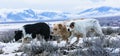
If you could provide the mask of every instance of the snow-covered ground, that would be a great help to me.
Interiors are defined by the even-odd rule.
[[[0,42],[0,53],[3,53],[1,54],[0,55],[1,56],[13,56],[17,55],[19,56],[24,52],[17,52],[21,47],[22,43],[14,42],[16,43],[6,43]],[[65,47],[66,43],[65,41],[61,41],[60,43],[57,43],[57,41],[49,41],[49,45],[50,44],[54,46],[63,47]],[[39,41],[35,42],[35,41],[34,39],[32,43],[31,41],[32,45],[34,41],[34,45],[36,42],[39,46],[40,41],[39,43]],[[73,42],[74,41],[70,42],[73,43]],[[25,44],[28,45],[30,44]]]
[[[33,22],[31,23],[16,23],[4,24],[0,24],[0,32],[3,28],[3,30],[6,29],[6,30],[9,29],[16,29],[21,28],[23,25],[28,24],[32,24],[37,22]],[[52,27],[53,24],[56,23],[63,22],[61,21],[56,21],[52,22],[45,22],[48,24]]]
[[[22,52],[15,53],[16,49],[17,51],[19,47],[20,47],[21,43],[4,43],[0,42],[0,48],[3,52],[3,54],[0,54],[0,56],[15,56],[15,54],[19,54],[18,55],[22,53]]]
[[[120,43],[119,45],[120,41],[120,35],[114,35],[116,36],[110,35],[105,35],[107,36],[99,37],[94,37],[84,38],[80,38],[80,40],[78,44],[77,45],[76,47],[75,45],[73,50],[69,49],[71,50],[64,49],[66,50],[63,51],[67,50],[68,53],[67,56],[74,56],[72,55],[80,56],[78,55],[84,56],[82,55],[89,56],[96,56],[94,55],[102,56],[106,55],[111,56],[120,56]],[[18,51],[22,44],[20,43],[15,42],[7,43],[0,42],[0,51],[1,49],[0,54],[1,52],[0,56],[15,56],[17,55],[19,56],[24,53],[22,52]],[[17,24],[0,24],[1,28],[0,26],[0,32],[7,31],[13,29],[17,29],[24,25],[24,24],[19,23]],[[49,41],[49,44],[55,47],[60,47],[57,49],[62,48],[66,48],[65,44],[66,45],[65,41],[61,41],[60,43],[57,43],[57,41]],[[57,22],[46,22],[52,26],[53,23],[59,23]],[[77,39],[75,38],[73,38],[71,42],[71,44]],[[43,49],[46,48],[48,48],[44,46],[44,48],[42,47]],[[36,41],[34,41],[29,44],[31,44],[34,42]],[[118,27],[113,27],[114,29]],[[68,49],[70,48],[72,47],[68,47]],[[30,51],[28,51],[25,49],[24,51],[26,50],[28,52]],[[37,51],[39,50],[34,49]],[[33,47],[31,45],[29,46]],[[49,46],[48,50],[50,48]],[[105,28],[107,27],[102,27]],[[27,24],[26,22],[25,24]],[[22,47],[24,48],[26,47]],[[56,55],[58,55],[57,53]],[[30,50],[31,52],[31,49]],[[32,50],[33,52],[33,49]],[[107,53],[104,53],[105,52]],[[76,54],[77,53],[79,54]],[[94,54],[91,54],[92,53]]]
[[[61,51],[65,51],[69,53],[65,56],[120,56],[120,27],[112,27],[112,29],[110,28],[107,29],[107,27],[102,27],[103,32],[109,35],[101,36],[103,37],[98,37],[80,38],[79,44],[78,42],[77,46],[66,47],[65,44],[66,44],[65,41],[61,41],[60,43],[57,43],[57,41],[50,41],[48,45],[47,44],[47,48],[45,44],[42,45],[44,46],[39,46],[38,42],[37,40],[37,45],[34,46],[33,43],[36,43],[36,41],[34,41],[30,43],[24,47],[20,46],[23,44],[16,42],[11,42],[12,39],[13,41],[14,35],[14,30],[21,28],[22,26],[26,24],[31,24],[29,23],[25,23],[25,22],[33,21],[51,20],[66,20],[80,18],[94,18],[98,17],[115,16],[119,16],[120,14],[120,8],[115,7],[117,8],[106,6],[99,6],[101,7],[90,8],[83,10],[78,10],[73,12],[63,11],[55,11],[45,10],[27,9],[5,9],[1,8],[0,11],[0,44],[0,56],[27,56],[25,55],[20,55],[23,54],[25,52],[29,53],[30,51],[33,54],[40,52],[40,50],[45,51],[47,50],[48,53],[46,55],[50,56],[64,56],[60,54],[62,54],[65,53]],[[58,23],[62,21],[57,21],[55,22],[45,22],[47,23],[52,27],[54,23]],[[9,22],[13,22],[24,22],[22,21],[26,21],[23,23],[15,23],[13,24]],[[71,42],[71,44],[77,39],[75,38],[73,38]],[[24,50],[22,52],[18,50],[22,47]],[[114,22],[118,22],[120,21],[119,18]],[[103,21],[103,18],[101,18],[101,21]],[[41,56],[45,56],[45,55],[41,55]],[[113,33],[114,31],[114,34],[110,34]],[[54,54],[54,55],[51,54],[55,53]],[[116,19],[115,17],[114,19]],[[106,20],[105,22],[107,22]],[[32,22],[34,23],[36,22]],[[34,47],[36,48],[33,48]],[[54,50],[51,50],[52,49]]]
[[[120,54],[119,55],[120,51],[120,43],[119,45],[120,40],[120,36],[116,36],[118,37],[108,37],[101,39],[103,38],[97,37],[91,37],[86,39],[84,38],[80,38],[80,40],[78,44],[76,45],[80,48],[75,47],[77,48],[72,50],[70,49],[71,50],[64,49],[68,51],[66,52],[71,52],[67,55],[74,55],[72,54],[76,52],[77,53],[77,51],[86,52],[86,54],[86,55],[94,55],[94,54],[90,54],[89,52],[93,52],[97,52],[98,51],[98,54],[100,54],[100,55],[97,56],[103,55],[103,53],[101,53],[101,54],[99,52],[104,50],[104,51],[108,51],[106,52],[110,54],[107,54],[112,56],[116,55],[114,56],[118,55],[119,56]],[[22,52],[17,52],[17,50],[21,47],[21,43],[4,43],[0,42],[0,48],[3,52],[4,53],[0,54],[0,56],[13,56],[17,55],[19,56],[24,53]],[[60,48],[61,47],[65,47],[65,43],[66,45],[65,41],[60,41],[62,42],[58,43],[55,41],[51,41],[48,43],[52,45],[53,46],[55,46]],[[77,39],[75,38],[71,39],[74,40],[70,43],[72,43]],[[90,47],[91,49],[91,50],[88,52],[88,51]],[[46,46],[42,47],[43,48]],[[73,54],[76,55],[77,55],[77,54]],[[29,46],[31,46],[30,44]],[[89,53],[87,54],[87,53],[87,52]],[[81,55],[83,55],[82,53]],[[98,47],[98,50],[97,49]],[[100,48],[102,49],[99,49]],[[26,50],[27,52],[27,49]],[[31,49],[30,50],[31,52]],[[82,50],[79,50],[80,49]],[[106,53],[105,54],[106,56]],[[96,55],[97,53],[96,54],[95,54]]]

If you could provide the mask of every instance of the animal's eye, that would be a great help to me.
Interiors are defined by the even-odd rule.
[[[56,29],[55,29],[53,30],[58,30]]]

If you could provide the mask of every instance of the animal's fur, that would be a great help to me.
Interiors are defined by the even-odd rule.
[[[59,24],[54,24],[53,29],[53,35],[56,35],[61,37],[60,40],[57,42],[60,43],[58,42],[62,40],[65,40],[68,44],[68,38],[70,37],[71,33],[72,32],[69,32],[64,24],[58,23]]]
[[[66,23],[66,27],[72,32],[72,34],[70,38],[71,41],[71,38],[76,37],[77,37],[76,43],[77,42],[79,42],[79,38],[82,37],[86,37],[87,33],[90,32],[94,32],[100,35],[103,35],[99,22],[95,19],[85,19],[81,20],[73,20],[65,22]]]
[[[28,24],[23,26],[22,30],[15,31],[15,41],[17,41],[23,37],[24,37],[23,41],[26,40],[27,37],[34,38],[35,38],[37,34],[39,34],[45,37],[44,38],[47,42],[50,38],[51,39],[52,36],[50,34],[50,28],[48,24],[47,26],[47,24],[43,22],[39,22],[39,23],[32,24]]]

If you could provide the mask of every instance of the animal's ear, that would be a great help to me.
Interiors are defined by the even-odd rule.
[[[70,25],[71,28],[73,28],[75,24],[75,22],[72,22]]]
[[[58,24],[58,26],[61,30],[62,27],[62,24]]]

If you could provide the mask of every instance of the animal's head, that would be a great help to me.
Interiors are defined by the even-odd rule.
[[[67,31],[67,29],[65,25],[60,23],[56,24],[54,24],[53,29],[53,33],[54,35],[58,35],[62,33],[63,32]]]
[[[66,26],[68,31],[72,31],[73,30],[75,26],[75,22],[73,21],[68,21],[70,22],[66,22]]]
[[[16,31],[15,32],[15,37],[14,35],[15,41],[17,41],[22,38],[23,34],[22,35],[22,30],[18,30]]]

